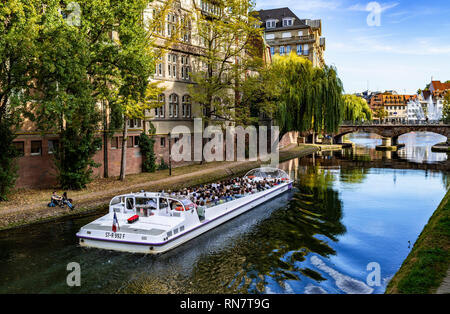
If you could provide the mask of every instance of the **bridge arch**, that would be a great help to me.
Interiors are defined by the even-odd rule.
[[[450,125],[438,124],[416,125],[411,124],[397,125],[377,125],[365,125],[341,126],[333,137],[335,143],[342,143],[342,137],[347,134],[360,131],[368,133],[374,133],[384,137],[392,139],[393,144],[396,144],[399,136],[412,132],[430,132],[442,135],[447,138],[447,143],[450,144]]]

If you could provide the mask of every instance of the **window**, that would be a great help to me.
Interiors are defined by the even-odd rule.
[[[297,45],[297,54],[300,55],[302,54],[302,45]]]
[[[177,77],[177,55],[173,54],[168,54],[168,77],[178,78]]]
[[[188,43],[191,41],[191,22],[189,18],[183,17],[181,21],[182,26],[182,30],[181,39],[183,42]]]
[[[38,156],[42,155],[42,141],[31,141],[31,155],[34,156]]]
[[[127,148],[132,148],[133,146],[133,138],[132,136],[128,136],[127,139]]]
[[[287,51],[286,49],[287,54],[290,54],[291,50],[291,46],[287,46]]]
[[[160,147],[165,147],[165,139],[166,141],[165,137],[161,137],[160,140]]]
[[[304,49],[303,53],[304,55],[308,55],[309,53],[309,45],[307,44],[304,45]]]
[[[156,28],[157,33],[163,36],[164,36],[164,21],[162,21],[157,25],[157,30]],[[161,12],[156,10],[157,9],[153,9],[153,18],[154,20],[158,20],[160,19],[162,20],[160,14],[161,16]]]
[[[52,154],[56,153],[59,146],[59,141],[57,140],[48,140],[48,154]]]
[[[182,117],[185,118],[190,118],[191,116],[191,103],[190,96],[186,95],[182,97]]]
[[[291,18],[287,18],[283,19],[283,25],[284,27],[288,27],[293,25],[293,19]]]
[[[290,38],[291,37],[291,33],[290,32],[286,32],[282,34],[282,38]]]
[[[111,148],[113,149],[117,149],[119,144],[119,140],[118,142],[119,138],[117,137],[113,137],[111,140]]]
[[[140,119],[129,119],[127,123],[128,127],[133,129],[134,128],[141,128],[142,126],[142,120]]]
[[[280,46],[280,55],[284,55],[285,53],[285,47],[284,46]]]
[[[20,156],[24,156],[24,141],[20,141],[16,142],[13,142],[13,144],[15,148],[19,155]]]
[[[169,117],[178,117],[178,96],[175,94],[171,94],[169,97]]]
[[[155,108],[155,117],[158,118],[164,118],[165,114],[165,96],[164,94],[160,94],[158,98],[158,100],[161,104],[161,107]]]
[[[169,13],[167,16],[167,34],[169,37],[174,36],[176,35],[177,25],[177,16],[178,15]]]
[[[275,28],[276,26],[276,20],[270,20],[266,21],[266,28]]]
[[[270,51],[271,55],[274,55],[275,53],[275,48],[274,47],[270,47]]]
[[[266,34],[266,40],[271,40],[275,39],[275,34]]]
[[[139,136],[135,136],[134,139],[134,147],[138,147],[139,145],[139,139],[140,137]]]
[[[155,76],[161,77],[165,76],[162,74],[164,74],[163,70],[164,68],[163,57],[161,56],[157,58],[159,59],[158,60],[156,64],[156,69]]]
[[[303,36],[303,31],[298,31],[298,36]]]
[[[189,80],[190,79],[189,75],[190,71],[190,65],[189,56],[182,56],[181,59],[181,78],[185,80]]]

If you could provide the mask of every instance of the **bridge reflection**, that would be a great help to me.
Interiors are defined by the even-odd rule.
[[[334,167],[339,168],[343,167],[368,168],[381,168],[404,169],[414,169],[432,171],[450,171],[450,153],[442,154],[444,156],[438,158],[441,160],[424,163],[426,150],[421,150],[420,147],[413,147],[409,149],[416,155],[418,161],[413,161],[406,159],[412,156],[403,150],[397,151],[378,151],[364,147],[356,147],[333,151],[315,153],[311,156],[305,157],[299,160],[298,165],[316,164],[327,167]]]

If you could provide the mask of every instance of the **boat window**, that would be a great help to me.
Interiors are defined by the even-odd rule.
[[[159,207],[160,209],[164,209],[168,207],[168,204],[167,199],[163,198],[160,198],[159,203]]]
[[[136,198],[136,206],[139,207],[145,207],[153,209],[156,209],[157,207],[157,202],[156,198]]]
[[[169,201],[170,207],[172,210],[183,211],[184,209],[183,204],[179,201],[171,199]]]
[[[113,205],[121,203],[121,201],[120,197],[114,197],[111,201],[111,205]]]
[[[134,199],[132,198],[126,198],[126,208],[130,210],[134,209]]]

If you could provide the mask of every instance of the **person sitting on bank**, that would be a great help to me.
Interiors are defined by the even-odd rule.
[[[62,199],[58,194],[57,196],[56,191],[53,191],[53,193],[51,197],[51,201],[55,206],[60,204],[62,200]]]

